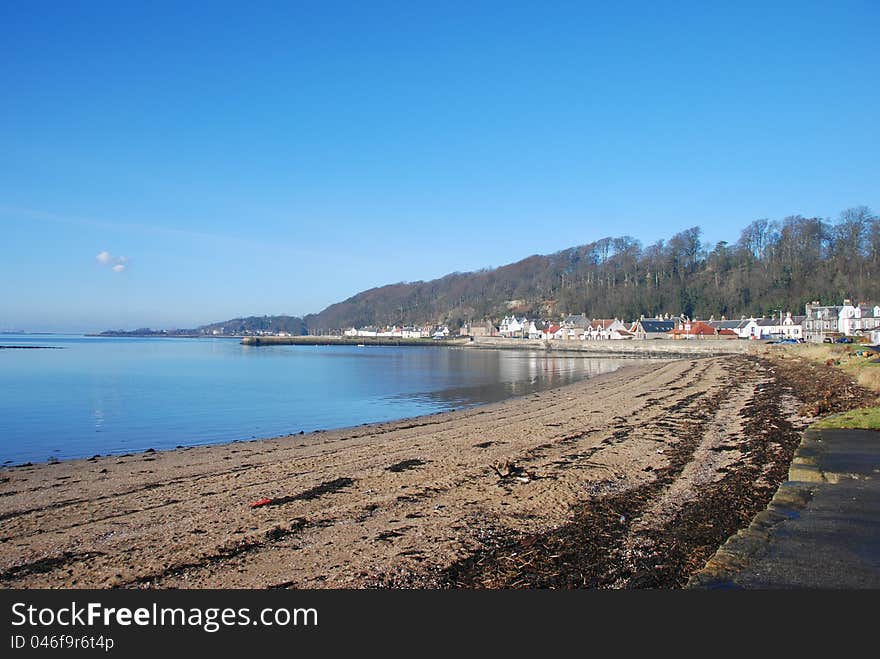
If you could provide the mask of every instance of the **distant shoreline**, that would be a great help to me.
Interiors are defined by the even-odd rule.
[[[91,338],[242,338],[238,336],[215,336],[196,334],[180,334],[154,333],[144,333],[126,332],[112,332],[90,333],[83,334],[83,336]]]

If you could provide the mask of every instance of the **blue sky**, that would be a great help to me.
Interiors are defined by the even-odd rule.
[[[647,244],[698,223],[708,241],[736,240],[741,228],[754,219],[795,214],[829,217],[862,203],[880,211],[877,116],[880,51],[876,44],[880,2],[667,2],[220,3],[0,2],[0,20],[0,329],[73,330],[194,325],[247,314],[309,313],[372,286],[497,265],[613,235],[632,235]]]

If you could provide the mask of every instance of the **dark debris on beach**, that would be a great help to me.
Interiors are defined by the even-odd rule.
[[[736,377],[758,369],[770,376],[768,382],[757,384],[756,393],[744,408],[742,441],[736,447],[744,456],[734,467],[722,469],[723,478],[707,485],[696,499],[687,503],[660,528],[646,528],[633,524],[681,474],[701,440],[702,425],[718,407],[722,393],[699,403],[695,415],[682,425],[680,440],[667,453],[668,465],[654,471],[656,479],[640,487],[586,501],[573,509],[570,523],[543,533],[524,533],[488,526],[481,531],[481,549],[431,576],[399,574],[384,580],[376,586],[489,589],[534,588],[682,588],[729,537],[748,525],[754,516],[766,507],[780,483],[786,481],[790,462],[801,438],[801,428],[794,425],[782,408],[784,397],[791,397],[800,403],[803,413],[818,408],[824,413],[833,413],[877,403],[877,396],[854,383],[847,375],[827,365],[808,366],[791,360],[748,357],[738,362]]]

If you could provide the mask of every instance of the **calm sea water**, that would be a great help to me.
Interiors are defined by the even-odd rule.
[[[0,345],[56,346],[62,349],[0,349],[0,462],[6,464],[215,443],[350,426],[443,411],[495,401],[575,381],[618,369],[625,361],[529,352],[436,347],[276,346],[244,347],[235,339],[205,339],[90,338],[78,336],[0,335]]]

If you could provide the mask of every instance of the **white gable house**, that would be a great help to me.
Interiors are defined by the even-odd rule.
[[[782,323],[782,334],[784,338],[794,339],[803,340],[803,324],[805,317],[803,316],[792,316],[790,312],[787,312],[785,318]]]
[[[530,321],[528,326],[527,333],[529,339],[541,339],[543,336],[543,330],[538,329],[534,321]]]
[[[595,319],[589,324],[584,333],[583,340],[599,340],[620,339],[625,337],[621,332],[625,332],[627,337],[630,335],[625,324],[621,321],[616,319]]]
[[[845,300],[839,312],[838,319],[838,331],[847,336],[868,333],[872,330],[880,328],[880,305],[852,305],[849,300]]]
[[[521,319],[517,319],[514,315],[503,319],[499,327],[499,334],[504,337],[513,338],[521,338],[528,328],[528,320],[524,317]]]

